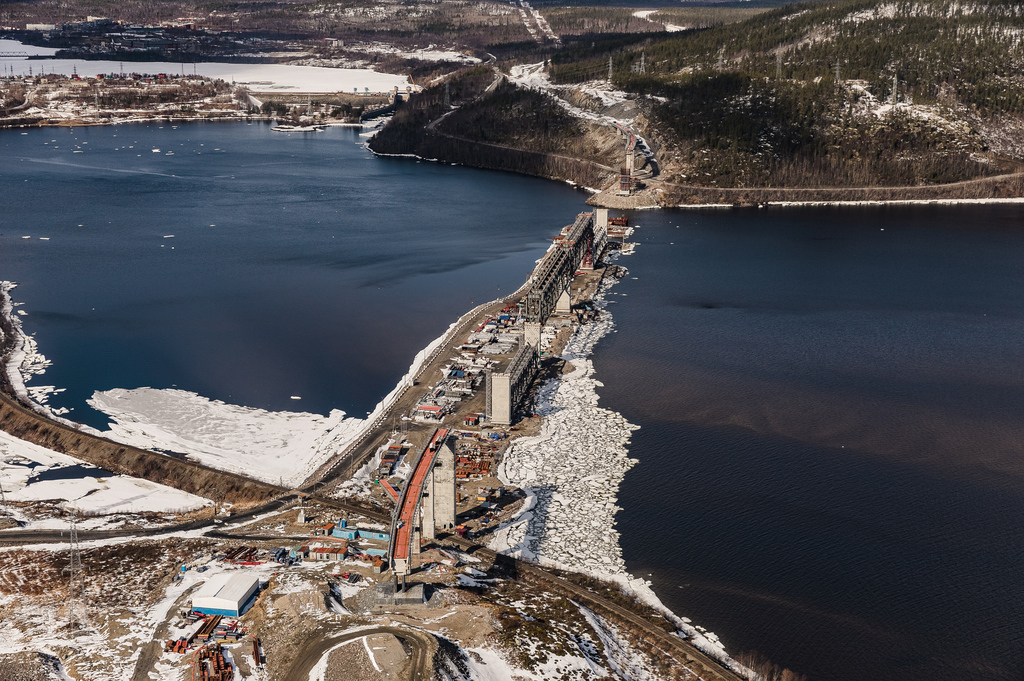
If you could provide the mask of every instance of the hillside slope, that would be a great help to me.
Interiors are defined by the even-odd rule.
[[[834,3],[804,3],[773,10],[740,23],[704,30],[670,34],[622,47],[611,44],[605,52],[593,43],[552,55],[549,73],[554,83],[574,83],[607,76],[609,56],[613,63],[615,84],[626,91],[651,97],[653,124],[668,142],[662,157],[663,176],[676,182],[716,187],[868,187],[942,184],[1020,171],[1024,152],[1024,77],[1020,74],[1024,59],[1024,6],[991,0],[963,3],[946,0],[848,0]]]

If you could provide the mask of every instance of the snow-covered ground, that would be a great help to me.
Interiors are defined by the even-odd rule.
[[[123,64],[117,61],[102,61],[62,59],[31,60],[19,58],[0,58],[0,71],[20,76],[40,73],[70,75],[74,72],[91,76],[102,73],[137,72],[179,74],[195,74],[245,85],[255,92],[281,91],[316,92],[388,92],[396,86],[403,90],[410,84],[406,76],[380,73],[368,69],[346,68],[332,68],[278,64],[240,64],[209,62],[190,64],[163,62],[145,62]],[[0,46],[0,51],[22,52],[30,50],[29,46],[14,43],[9,49]]]
[[[480,59],[469,54],[452,50],[441,49],[432,44],[425,48],[404,50],[392,45],[369,44],[371,45],[360,45],[346,46],[347,52],[373,54],[390,54],[406,58],[437,62],[443,61],[470,64],[481,63]]]
[[[665,31],[670,32],[676,32],[688,30],[688,27],[664,22],[659,22],[663,24]],[[642,19],[646,19],[652,21],[659,21],[655,19],[650,19],[650,16],[659,10],[641,10],[633,13],[632,15]]]
[[[581,92],[601,102],[602,106],[610,108],[624,103],[629,99],[628,93],[614,88],[608,80],[597,80],[569,86],[562,86],[553,84],[545,70],[544,62],[514,66],[510,69],[509,80],[519,86],[544,92],[554,98],[556,102],[572,115],[578,118],[609,126],[623,126],[632,130],[637,139],[637,150],[649,157],[654,156],[645,140],[632,129],[635,118],[617,117],[584,109],[569,102],[561,95],[571,91]]]
[[[27,56],[51,56],[57,52],[57,48],[50,48],[27,45],[15,40],[5,39],[0,39],[0,52],[5,53],[23,53]]]
[[[74,508],[87,515],[101,514],[107,516],[140,512],[173,513],[194,510],[210,503],[206,499],[162,485],[123,475],[110,476],[100,469],[67,456],[18,439],[0,431],[0,483],[9,502],[55,501],[68,508]],[[28,529],[62,529],[68,526],[65,519],[31,520],[24,526]],[[109,518],[95,517],[80,523],[83,529],[98,527],[110,528]],[[74,474],[65,479],[32,480],[38,477],[59,478],[61,468],[76,467]],[[15,504],[11,509],[20,520],[25,518]]]

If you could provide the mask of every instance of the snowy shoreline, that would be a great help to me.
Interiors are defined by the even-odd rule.
[[[1011,197],[1009,198],[977,198],[945,199],[864,200],[778,201],[770,201],[756,204],[758,208],[797,207],[815,207],[830,206],[847,207],[870,206],[911,205],[972,205],[995,204],[1015,204],[1024,203],[1024,197]],[[672,206],[652,206],[653,209],[667,208],[690,209],[721,208],[736,208],[735,204],[727,203],[707,203],[705,204],[680,204]]]

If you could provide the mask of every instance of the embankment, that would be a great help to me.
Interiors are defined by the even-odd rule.
[[[880,202],[973,201],[1024,197],[1024,172],[945,184],[890,187],[881,186],[867,187],[781,188],[721,188],[663,183],[659,202],[662,206],[723,204],[738,205],[773,203],[851,203]]]

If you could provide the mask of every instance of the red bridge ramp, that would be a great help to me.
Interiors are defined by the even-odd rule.
[[[445,441],[449,433],[449,429],[437,429],[419,458],[408,483],[401,493],[391,535],[390,554],[396,575],[400,574],[404,575],[409,573],[409,559],[412,552],[413,532],[416,521],[416,513],[419,507],[426,479],[433,467],[440,447]]]

